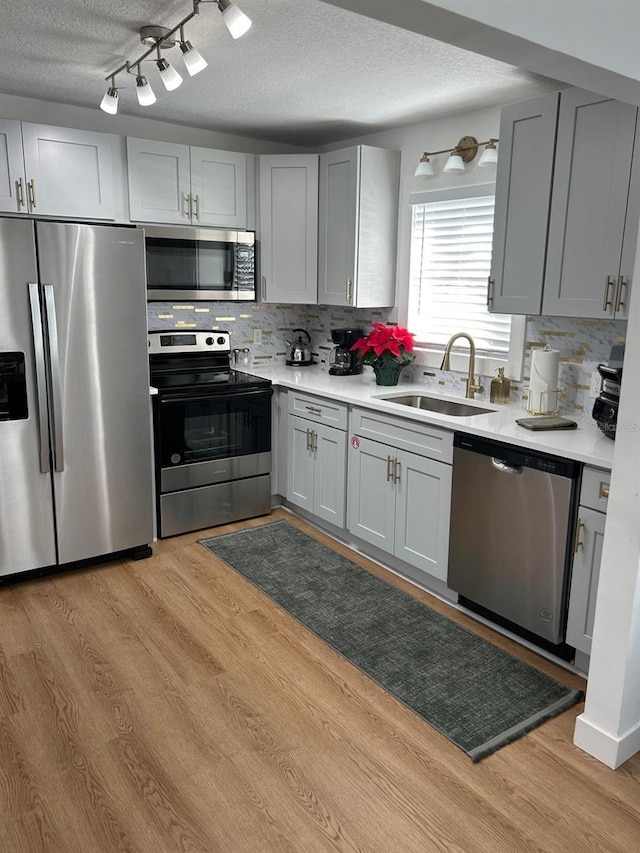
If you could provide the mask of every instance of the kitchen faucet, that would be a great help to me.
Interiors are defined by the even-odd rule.
[[[450,370],[450,354],[453,343],[460,338],[464,338],[469,341],[470,348],[468,374],[468,378],[465,380],[467,387],[465,398],[473,398],[476,392],[480,393],[484,392],[484,387],[480,384],[476,385],[474,377],[475,369],[475,344],[472,337],[466,333],[456,333],[451,337],[446,345],[443,359],[441,367],[442,370]]]

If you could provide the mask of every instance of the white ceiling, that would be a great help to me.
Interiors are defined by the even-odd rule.
[[[209,61],[209,67],[192,79],[184,73],[184,84],[175,92],[165,92],[153,63],[145,63],[147,76],[159,100],[145,109],[137,104],[134,77],[124,74],[118,77],[120,113],[304,146],[320,145],[460,111],[521,100],[558,87],[554,81],[315,0],[238,0],[238,5],[253,21],[253,28],[240,40],[231,39],[215,2],[201,3],[199,15],[186,26],[186,36]],[[97,109],[106,87],[104,77],[127,59],[134,60],[146,49],[139,43],[139,28],[147,23],[173,27],[192,10],[190,0],[2,0],[3,49],[0,53],[0,92]],[[183,68],[179,47],[163,54],[182,74]]]

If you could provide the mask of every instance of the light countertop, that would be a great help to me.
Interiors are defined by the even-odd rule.
[[[533,432],[518,425],[514,419],[529,416],[522,402],[505,405],[490,404],[488,394],[476,395],[475,400],[465,400],[462,395],[440,394],[435,389],[415,383],[402,383],[393,387],[376,386],[373,372],[366,370],[362,375],[343,377],[330,375],[318,365],[303,367],[291,367],[283,365],[254,365],[248,372],[271,380],[274,386],[296,390],[367,408],[372,408],[379,412],[420,421],[451,430],[487,438],[579,461],[593,466],[610,470],[612,466],[614,443],[603,435],[589,414],[565,415],[578,423],[578,429]],[[380,398],[405,395],[421,393],[431,396],[468,403],[495,410],[489,413],[460,417],[415,409]]]

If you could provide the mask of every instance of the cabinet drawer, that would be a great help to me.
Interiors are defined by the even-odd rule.
[[[453,455],[453,433],[420,422],[379,414],[372,410],[354,408],[352,412],[350,430],[352,434],[389,444],[396,448],[407,450],[416,454],[451,464]]]
[[[609,471],[589,467],[585,467],[583,473],[581,490],[580,495],[580,505],[602,512],[606,512],[607,508],[609,492],[609,487],[611,475]]]
[[[325,423],[343,430],[347,429],[347,405],[343,403],[337,403],[322,397],[317,397],[296,392],[289,391],[288,397],[289,403],[289,413],[319,423]]]

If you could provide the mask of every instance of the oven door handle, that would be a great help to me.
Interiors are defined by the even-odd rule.
[[[273,393],[273,388],[267,388],[265,389],[241,391],[230,393],[220,393],[212,392],[199,394],[187,393],[189,392],[172,395],[164,395],[161,391],[159,395],[159,403],[161,406],[174,403],[196,402],[200,401],[221,402],[245,399],[249,398],[254,399],[260,396],[272,397]]]

